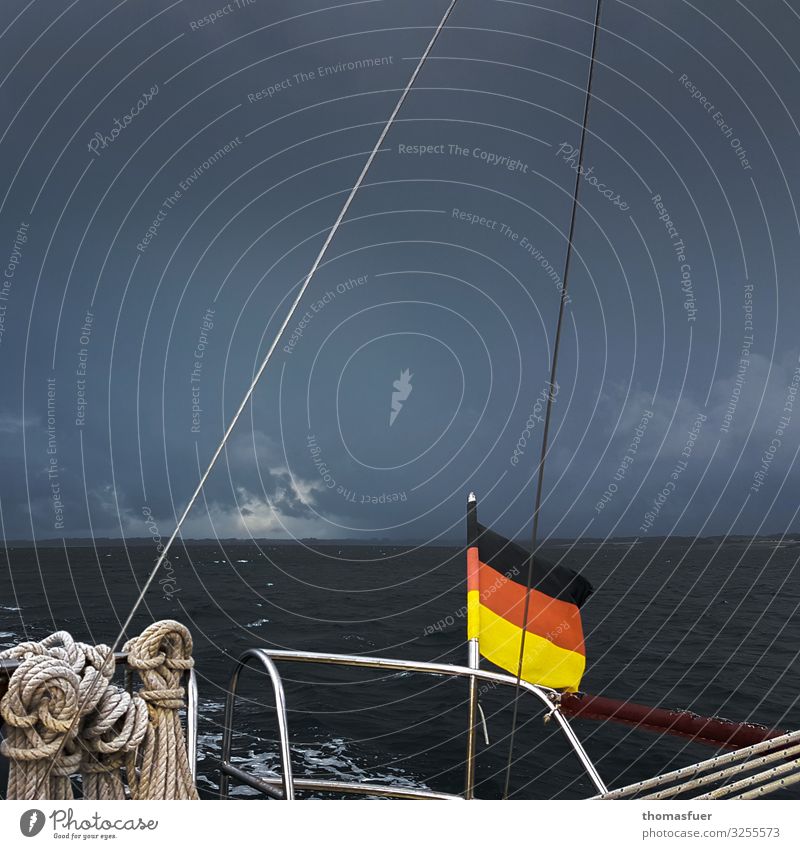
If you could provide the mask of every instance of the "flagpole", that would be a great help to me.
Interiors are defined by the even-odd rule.
[[[470,677],[469,682],[468,744],[466,770],[465,799],[474,799],[475,767],[476,739],[477,712],[478,706],[478,685],[476,677]],[[468,641],[468,668],[479,670],[479,640],[475,638]]]
[[[478,683],[476,677],[469,677],[469,688],[468,735],[466,764],[465,797],[468,801],[474,798],[476,737],[476,731],[478,704]],[[477,545],[477,500],[474,493],[470,492],[467,503],[467,537],[468,549]],[[467,644],[468,652],[467,666],[472,669],[479,669],[480,660],[479,641],[477,636],[469,639]],[[470,587],[470,562],[468,554],[468,594]]]

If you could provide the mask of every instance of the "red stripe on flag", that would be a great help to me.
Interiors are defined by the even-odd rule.
[[[527,618],[526,630],[549,640],[559,647],[585,655],[584,638],[579,610],[576,605],[557,599],[532,589]],[[526,588],[481,561],[479,579],[481,592],[480,601],[494,613],[521,629],[525,616],[525,602]],[[477,549],[468,549],[476,552],[477,560]]]

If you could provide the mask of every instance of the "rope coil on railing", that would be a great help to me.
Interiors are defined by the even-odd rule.
[[[180,683],[182,674],[192,668],[192,638],[187,628],[176,621],[166,620],[151,625],[139,636],[127,642],[124,649],[128,654],[128,665],[138,673],[144,688],[138,694],[146,702],[149,720],[143,746],[141,767],[138,782],[131,792],[139,799],[197,799],[198,795],[191,776],[184,737],[178,712],[184,705],[184,689]]]
[[[192,667],[192,642],[188,630],[178,622],[166,621],[152,624],[141,636],[130,641],[137,670],[149,665],[152,673],[146,678],[140,670],[146,689],[135,695],[112,683],[115,666],[110,646],[76,643],[67,632],[59,631],[38,642],[26,642],[0,653],[0,660],[20,660],[0,704],[0,713],[6,726],[0,752],[10,760],[7,799],[73,799],[72,777],[81,774],[83,797],[94,799],[126,799],[126,785],[131,798],[198,798],[191,777],[178,710],[183,706],[183,688],[179,686],[181,673]],[[155,778],[150,764],[157,764]]]
[[[63,772],[77,767],[80,758],[76,761],[70,747],[62,744],[78,708],[80,677],[66,662],[58,658],[32,654],[20,664],[0,705],[0,713],[7,727],[0,752],[11,760],[7,796],[11,799],[69,798],[63,786]],[[44,781],[50,761],[58,754],[50,779]]]

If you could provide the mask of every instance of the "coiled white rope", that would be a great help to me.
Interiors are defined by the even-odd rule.
[[[192,668],[192,638],[187,628],[174,620],[167,620],[150,625],[140,636],[127,642],[124,649],[128,654],[128,665],[138,673],[143,686],[138,695],[146,703],[149,719],[142,749],[138,780],[132,790],[132,795],[138,799],[197,799],[198,795],[191,775],[179,711],[183,707],[184,689],[180,683],[182,674]]]
[[[152,625],[127,645],[132,665],[141,678],[145,689],[133,695],[111,682],[115,666],[110,646],[76,643],[67,632],[59,631],[38,642],[27,642],[0,653],[0,659],[20,660],[0,704],[0,711],[5,727],[0,753],[10,760],[7,799],[73,799],[73,777],[81,774],[84,797],[93,799],[158,798],[198,798],[191,777],[178,711],[182,708],[184,691],[180,684],[180,673],[191,668],[192,639],[187,629],[179,623],[167,620]]]

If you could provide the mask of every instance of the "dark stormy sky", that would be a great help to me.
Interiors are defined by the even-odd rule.
[[[193,2],[3,0],[1,18],[0,332],[0,504],[5,538],[148,535],[147,516],[166,534],[192,491],[447,3],[420,0]],[[510,534],[527,535],[566,243],[594,8],[591,0],[461,0],[379,156],[187,526],[186,536],[458,538],[468,490],[478,491],[482,518]],[[605,0],[546,478],[542,528],[551,537],[799,532],[798,271],[798,159],[800,5],[780,0]]]

